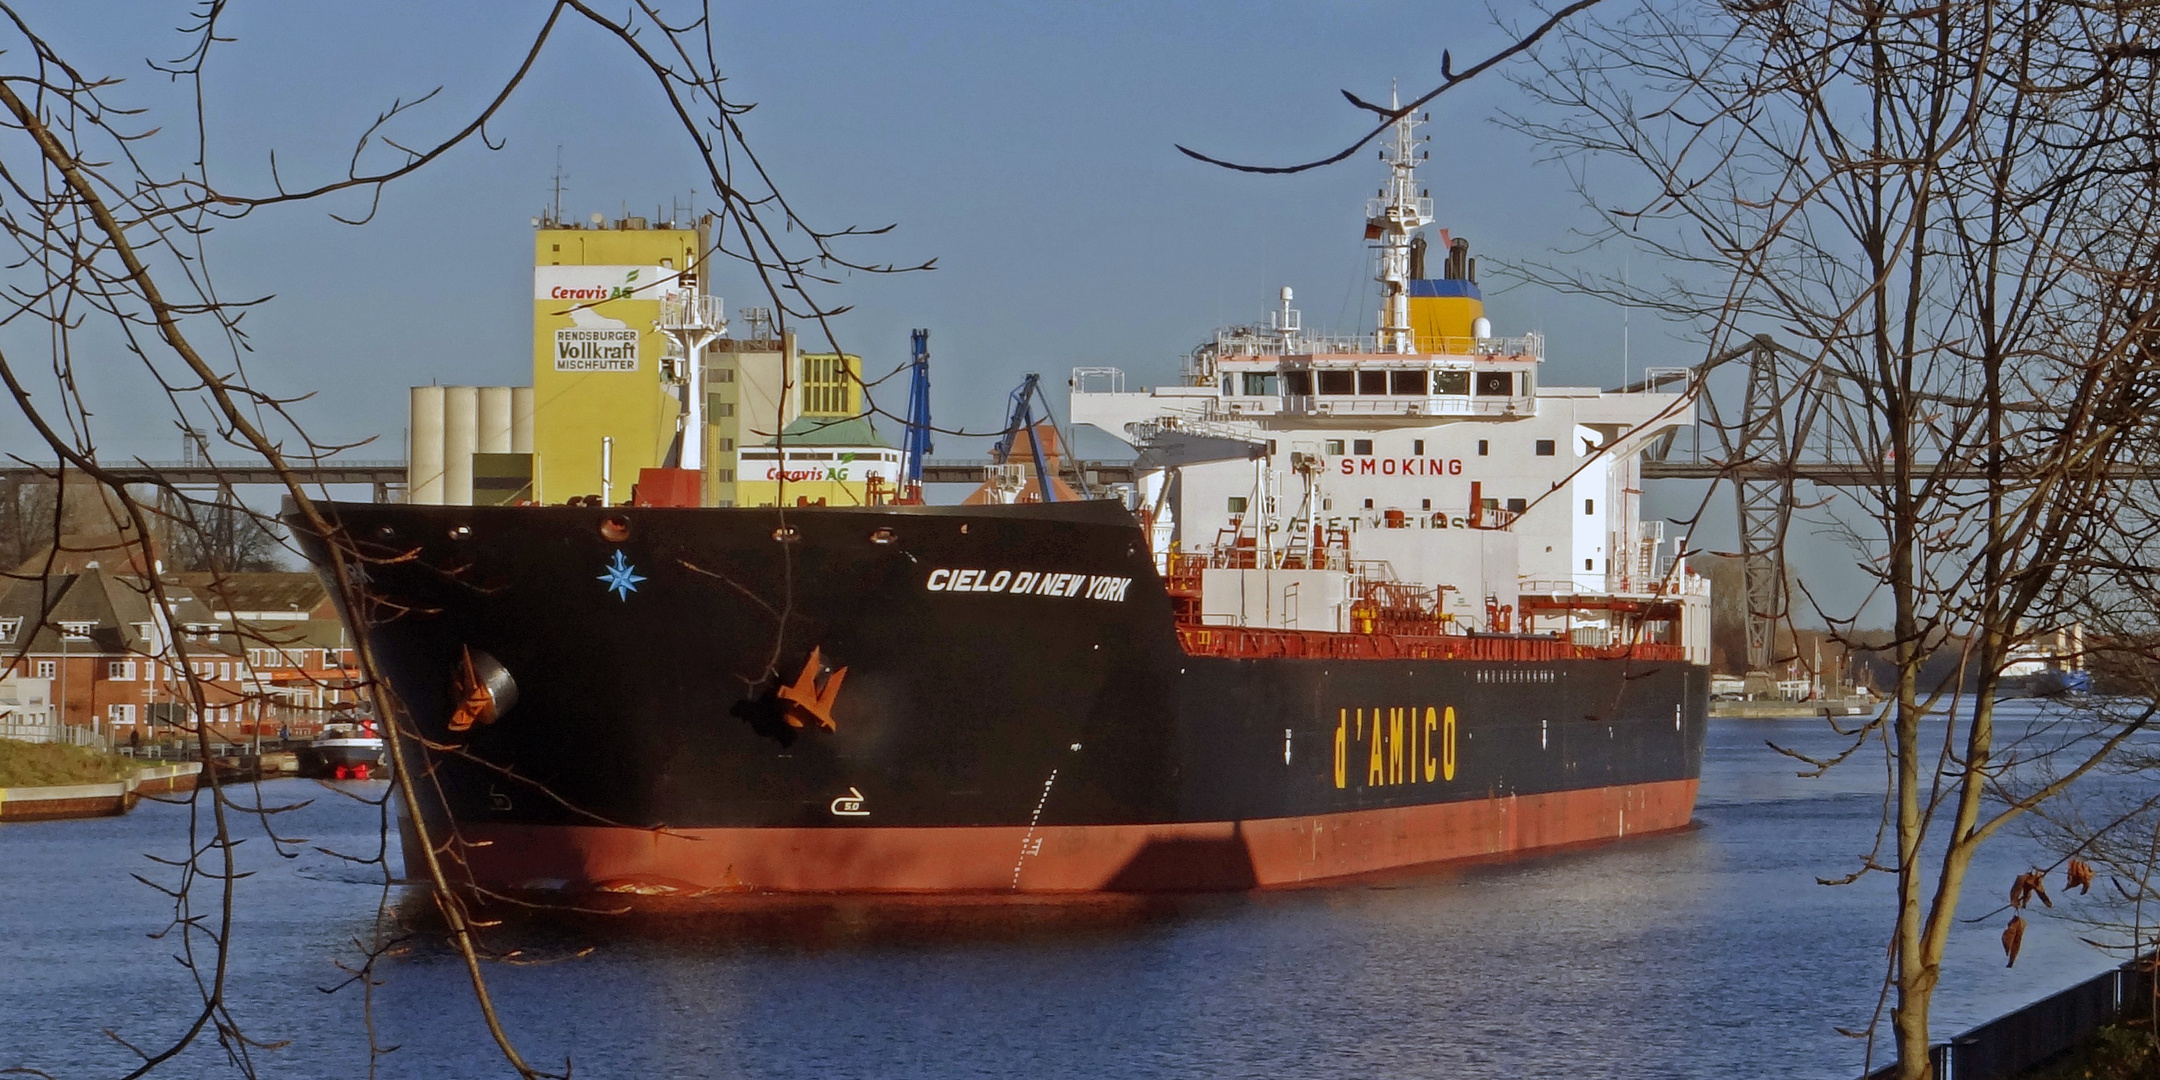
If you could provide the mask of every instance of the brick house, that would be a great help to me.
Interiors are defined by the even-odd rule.
[[[360,702],[358,665],[343,623],[322,581],[312,572],[274,572],[213,575],[205,573],[169,575],[212,611],[222,626],[237,628],[230,640],[245,660],[254,694],[267,700],[261,718],[267,735],[284,728],[295,734],[314,734],[326,720],[351,713]]]
[[[91,563],[34,577],[22,572],[0,583],[0,679],[15,675],[52,682],[51,707],[66,724],[83,726],[116,741],[168,739],[180,734],[173,726],[206,719],[217,739],[315,734],[326,716],[351,709],[358,699],[352,658],[325,592],[312,574],[166,575],[166,609],[153,602],[147,579],[126,566],[117,572]],[[181,663],[193,669],[204,700],[197,706]]]

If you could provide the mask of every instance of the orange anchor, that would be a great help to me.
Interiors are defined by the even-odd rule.
[[[804,728],[804,718],[813,720],[826,731],[838,731],[831,710],[847,671],[845,666],[836,670],[819,682],[822,665],[821,650],[814,648],[800,674],[793,683],[781,686],[775,694],[786,706],[783,718],[791,728]]]
[[[454,709],[447,725],[451,732],[465,732],[477,723],[483,725],[490,724],[497,718],[496,702],[484,679],[476,672],[471,650],[468,646],[463,648],[459,666],[454,673],[451,694]]]

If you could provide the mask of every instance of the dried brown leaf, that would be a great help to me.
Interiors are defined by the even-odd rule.
[[[2065,889],[2076,888],[2080,890],[2081,895],[2088,893],[2095,879],[2095,875],[2090,865],[2078,859],[2070,859],[2065,870]]]
[[[2018,876],[2014,881],[2010,894],[2010,903],[2013,908],[2023,910],[2027,905],[2035,895],[2048,907],[2052,908],[2052,901],[2045,890],[2043,873],[2037,869]]]

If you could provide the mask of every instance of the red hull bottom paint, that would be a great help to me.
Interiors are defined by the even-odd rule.
[[[465,825],[461,835],[480,844],[464,849],[472,879],[483,888],[703,897],[773,893],[891,893],[972,894],[1223,891],[1290,886],[1447,861],[1509,854],[1678,829],[1690,821],[1699,781],[1690,779],[1306,817],[1181,824],[1014,827],[708,828],[661,831],[599,826]]]

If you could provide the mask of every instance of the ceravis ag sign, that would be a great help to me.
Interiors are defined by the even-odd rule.
[[[657,301],[676,287],[676,271],[660,267],[624,266],[541,266],[535,268],[535,301],[560,303],[560,313],[571,318],[571,325],[553,330],[553,369],[560,372],[633,372],[640,369],[640,338],[657,316]]]
[[[852,451],[815,448],[781,451],[766,449],[740,451],[741,475],[746,478],[793,483],[822,482],[857,483],[876,478],[888,483],[897,483],[901,468],[900,451],[885,449]]]

